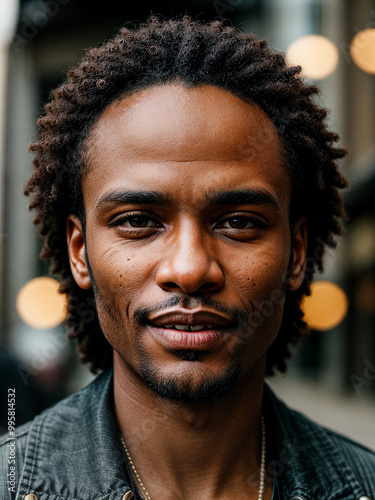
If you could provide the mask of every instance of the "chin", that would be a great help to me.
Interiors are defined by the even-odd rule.
[[[230,392],[236,385],[240,379],[241,375],[241,367],[239,361],[233,361],[231,365],[221,373],[217,374],[208,373],[204,368],[204,362],[202,353],[198,351],[184,351],[178,356],[184,365],[178,373],[163,373],[163,370],[156,367],[149,360],[143,359],[140,368],[142,378],[146,385],[158,396],[164,399],[177,402],[188,403],[200,403],[219,400]]]

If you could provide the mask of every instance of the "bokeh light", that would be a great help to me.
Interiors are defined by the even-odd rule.
[[[289,65],[301,65],[302,69],[302,76],[314,79],[323,79],[330,75],[335,69],[338,63],[339,57],[338,50],[335,44],[327,38],[321,35],[306,35],[297,39],[289,45],[286,54]]]
[[[356,35],[353,39],[350,46],[350,50],[351,58],[359,68],[366,72],[371,74],[375,74],[375,28],[371,28],[360,31]]]
[[[27,282],[20,290],[17,296],[16,307],[19,315],[24,322],[33,328],[43,330],[53,328],[60,324],[65,319],[66,313],[66,296],[58,293],[59,283],[57,280],[47,277],[38,277]]]
[[[316,281],[311,286],[311,295],[304,298],[301,305],[305,320],[310,328],[321,331],[329,330],[341,323],[345,317],[348,309],[348,299],[343,289],[336,284],[328,281]]]

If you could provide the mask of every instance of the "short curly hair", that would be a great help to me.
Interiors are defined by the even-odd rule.
[[[52,261],[50,272],[61,276],[60,291],[66,294],[68,301],[67,320],[68,338],[77,340],[81,363],[88,363],[93,374],[112,365],[112,348],[102,332],[97,315],[93,291],[80,289],[71,274],[66,241],[66,218],[73,212],[84,222],[85,217],[81,189],[81,178],[85,168],[84,141],[105,108],[115,100],[131,93],[163,83],[179,80],[186,86],[212,85],[226,90],[247,102],[257,102],[273,122],[286,152],[292,180],[292,194],[290,210],[290,227],[303,214],[307,220],[307,267],[303,283],[297,291],[287,290],[282,322],[278,336],[268,351],[266,373],[271,376],[275,369],[285,371],[291,345],[295,345],[309,333],[301,308],[301,299],[308,294],[315,271],[323,271],[323,257],[326,247],[336,247],[335,235],[342,234],[346,216],[340,189],[347,188],[348,182],[339,170],[338,160],[346,155],[346,149],[333,146],[340,137],[328,130],[324,121],[328,112],[318,104],[315,98],[319,91],[315,85],[308,84],[300,77],[301,67],[288,65],[284,54],[271,50],[264,39],[258,39],[252,34],[243,33],[226,21],[201,22],[186,15],[173,19],[160,19],[153,15],[137,27],[125,25],[116,36],[99,47],[88,50],[82,61],[68,72],[66,81],[51,93],[43,115],[38,119],[39,131],[37,140],[29,146],[34,153],[33,172],[25,187],[25,194],[30,196],[29,208],[36,210],[35,223],[44,242],[40,257]]]

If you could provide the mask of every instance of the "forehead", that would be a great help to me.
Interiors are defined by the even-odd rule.
[[[200,152],[204,157],[205,147],[214,141],[218,154],[228,153],[239,159],[246,157],[255,157],[259,160],[263,157],[272,155],[279,156],[283,152],[278,134],[271,120],[258,104],[245,102],[238,97],[223,89],[209,85],[203,85],[196,87],[186,87],[181,84],[170,83],[149,88],[115,101],[103,113],[96,124],[87,142],[88,150],[97,157],[105,154],[109,146],[108,141],[110,135],[112,144],[122,134],[121,140],[126,139],[127,153],[145,156],[149,153],[155,154],[155,150],[151,152],[151,140],[153,148],[157,147],[167,159],[173,160],[177,155],[189,157],[188,141],[199,137]]]
[[[222,189],[224,183],[229,188],[247,180],[252,183],[268,183],[273,195],[285,198],[288,194],[289,174],[283,159],[283,151],[279,137],[272,122],[259,105],[246,102],[227,91],[210,85],[187,87],[178,83],[170,83],[143,90],[114,102],[106,109],[97,122],[85,145],[87,171],[82,184],[99,178],[102,188],[130,187],[134,184],[154,184],[169,179],[172,183],[182,181],[186,189],[207,182],[213,188]]]

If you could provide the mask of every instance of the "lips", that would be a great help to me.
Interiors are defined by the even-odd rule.
[[[177,329],[160,327],[148,324],[147,326],[155,340],[165,348],[170,349],[199,349],[203,350],[212,349],[225,340],[225,332],[219,329],[209,329],[197,331],[182,331]]]
[[[211,329],[213,328],[213,324],[207,325],[202,325],[198,324],[196,325],[176,324],[169,324],[167,325],[162,325],[164,329],[165,328],[169,329],[171,328],[176,329],[182,331],[195,331]]]
[[[212,349],[224,341],[229,329],[234,326],[233,320],[223,315],[208,311],[203,310],[195,311],[171,310],[162,314],[150,316],[149,321],[147,326],[157,342],[161,343],[164,347],[172,349],[199,349],[203,350]]]
[[[234,323],[233,319],[218,313],[206,310],[198,310],[194,311],[177,309],[173,309],[157,315],[152,315],[149,317],[149,321],[158,326],[181,325],[195,326],[202,325],[217,327],[227,326]]]

